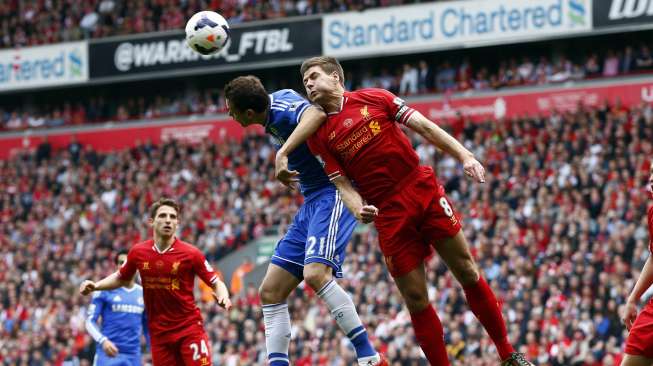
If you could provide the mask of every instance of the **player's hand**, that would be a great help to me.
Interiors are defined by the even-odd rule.
[[[297,185],[299,181],[299,172],[295,170],[289,170],[288,165],[288,159],[287,155],[277,153],[275,161],[275,176],[277,180],[278,180],[287,187],[293,189],[297,189]]]
[[[87,295],[96,290],[96,286],[95,282],[88,280],[84,280],[80,285],[79,291],[81,295]]]
[[[628,301],[624,306],[622,310],[622,321],[628,330],[630,330],[637,316],[637,306],[635,303]]]
[[[485,183],[485,170],[481,163],[473,157],[469,157],[463,161],[463,169],[466,175],[474,179],[480,183]]]
[[[228,291],[225,284],[221,281],[218,280],[217,287],[215,292],[213,292],[213,296],[215,299],[218,305],[226,310],[230,309],[232,305],[230,300]]]
[[[105,339],[102,344],[102,347],[105,353],[110,357],[114,357],[118,355],[119,351],[115,344],[110,341],[109,339]]]
[[[365,205],[359,210],[357,219],[361,221],[362,223],[366,224],[370,223],[374,221],[378,215],[379,209],[372,205]]]

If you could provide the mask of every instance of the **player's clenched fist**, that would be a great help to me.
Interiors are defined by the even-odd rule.
[[[373,222],[378,215],[378,208],[372,205],[364,205],[360,210],[357,216],[357,220],[358,219],[365,224],[367,224]]]
[[[79,291],[81,295],[87,295],[94,291],[96,288],[95,282],[88,280],[86,280],[82,282],[80,286]]]

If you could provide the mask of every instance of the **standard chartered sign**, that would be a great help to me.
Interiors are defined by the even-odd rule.
[[[325,16],[323,23],[323,48],[325,54],[336,56],[350,56],[414,51],[480,44],[494,44],[514,42],[532,38],[544,38],[555,35],[591,30],[591,25],[588,0],[503,0],[495,1],[475,0],[435,3],[373,10],[362,12],[343,13]]]
[[[0,51],[0,91],[48,86],[62,85],[88,81],[88,48],[86,42],[73,42],[47,46],[31,47]]]

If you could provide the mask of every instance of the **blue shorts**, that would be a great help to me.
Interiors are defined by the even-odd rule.
[[[336,278],[342,278],[341,266],[344,261],[346,247],[358,222],[345,206],[334,187],[328,187],[314,195],[301,206],[286,234],[277,244],[271,262],[283,268],[300,280],[303,280],[303,268],[305,264],[314,263],[323,263],[331,267]]]
[[[98,345],[94,359],[93,366],[141,366],[141,354],[128,354],[120,353],[114,357],[110,357],[104,353],[103,349]]]

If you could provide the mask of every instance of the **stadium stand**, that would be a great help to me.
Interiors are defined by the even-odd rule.
[[[8,48],[39,45],[93,38],[149,32],[183,29],[186,21],[196,12],[208,9],[220,9],[221,14],[232,24],[237,23],[286,17],[356,10],[385,6],[399,5],[415,2],[408,0],[352,0],[330,1],[304,0],[242,1],[200,0],[185,1],[173,0],[150,0],[128,1],[115,0],[29,1],[10,0],[0,3],[0,48]]]
[[[560,55],[525,56],[518,60],[516,56],[499,62],[495,65],[479,59],[464,58],[457,65],[446,61],[437,64],[424,59],[413,63],[399,63],[387,65],[376,73],[364,72],[347,75],[349,90],[371,87],[382,87],[402,96],[432,93],[479,92],[515,87],[562,83],[590,79],[622,77],[626,75],[649,73],[653,71],[653,44],[635,43],[618,50],[608,49],[605,54],[589,53],[577,58],[576,62],[570,61],[570,56]],[[0,130],[19,130],[111,121],[121,122],[137,119],[154,119],[175,116],[214,114],[227,111],[221,89],[217,88],[196,87],[180,91],[173,88],[168,91],[164,89],[155,95],[120,93],[114,93],[103,90],[85,92],[81,98],[74,98],[61,103],[51,102],[34,105],[22,105],[14,103],[0,103]],[[281,81],[267,78],[266,82],[274,88],[283,86]]]
[[[434,166],[465,221],[464,226],[480,266],[502,302],[511,338],[539,366],[618,366],[625,332],[617,314],[647,257],[645,211],[647,201],[643,187],[653,150],[653,109],[650,104],[630,107],[604,104],[596,108],[581,108],[578,112],[474,123],[468,120],[456,120],[452,133],[471,146],[490,172],[484,186],[466,181],[456,163],[410,133],[423,162]],[[1,334],[0,361],[3,365],[89,365],[94,346],[83,325],[88,301],[75,291],[82,279],[102,277],[112,269],[110,254],[145,236],[144,216],[148,202],[162,194],[176,195],[184,205],[182,236],[198,245],[212,261],[273,227],[282,232],[301,200],[273,180],[273,149],[267,139],[254,134],[239,142],[219,145],[170,143],[160,146],[141,144],[130,150],[100,155],[88,146],[71,145],[68,149],[52,150],[45,142],[35,152],[25,152],[0,164],[0,317]],[[377,346],[387,354],[393,366],[425,365],[413,337],[409,318],[382,263],[374,230],[363,231],[352,238],[342,284],[351,294]],[[222,365],[265,365],[265,355],[260,304],[252,283],[233,299],[236,305],[228,315],[209,303],[201,305],[216,361]],[[429,293],[445,327],[450,356],[456,365],[481,366],[498,364],[492,344],[466,307],[461,290],[436,256],[429,261]],[[350,365],[355,356],[313,292],[302,286],[289,299],[293,323],[291,355],[295,365]],[[142,182],[152,182],[146,190]]]

